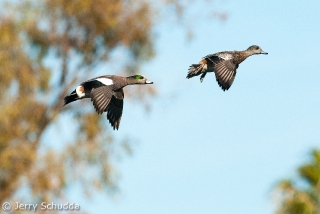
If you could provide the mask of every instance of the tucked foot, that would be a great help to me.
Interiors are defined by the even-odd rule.
[[[208,72],[206,72],[202,74],[200,78],[200,82],[202,83],[204,78],[205,78],[205,77],[207,73]]]

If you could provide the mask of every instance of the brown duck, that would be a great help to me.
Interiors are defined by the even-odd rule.
[[[137,75],[126,77],[117,76],[113,75],[107,75],[103,76],[97,77],[81,83],[70,95],[64,98],[64,105],[77,100],[86,98],[90,98],[98,114],[102,114],[103,112],[107,112],[107,118],[115,131],[116,128],[118,130],[122,114],[123,108],[123,102],[124,96],[123,87],[128,85],[139,84],[153,84],[153,82],[148,81],[145,77],[141,75]]]
[[[202,82],[207,72],[215,72],[216,78],[219,85],[224,91],[230,88],[235,78],[236,74],[236,70],[241,62],[242,62],[247,58],[252,55],[257,54],[269,54],[263,51],[260,47],[256,45],[251,45],[247,50],[241,51],[226,51],[208,55],[203,58],[198,64],[192,64],[189,68],[187,77],[188,79],[192,77],[197,76],[201,74],[200,81]]]

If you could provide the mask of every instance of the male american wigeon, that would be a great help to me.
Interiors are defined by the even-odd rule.
[[[102,114],[103,112],[107,112],[107,117],[109,121],[113,128],[118,130],[122,114],[123,108],[123,102],[124,96],[123,87],[128,85],[139,84],[153,84],[153,82],[148,81],[145,77],[141,75],[137,75],[126,77],[117,76],[113,75],[106,75],[104,76],[97,77],[81,83],[70,95],[64,98],[64,105],[77,100],[86,98],[90,98],[98,114]]]
[[[187,77],[188,79],[201,74],[200,81],[202,82],[207,72],[215,72],[216,78],[219,85],[224,91],[230,88],[235,78],[236,74],[236,70],[241,62],[242,62],[247,58],[252,55],[259,54],[269,54],[263,51],[260,47],[256,45],[251,45],[247,50],[241,51],[226,51],[208,55],[203,58],[198,64],[192,64],[189,68]]]

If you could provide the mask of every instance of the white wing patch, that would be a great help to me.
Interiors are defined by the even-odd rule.
[[[100,82],[105,85],[113,85],[113,80],[108,78],[97,78],[96,80]]]
[[[232,54],[226,53],[221,53],[217,55],[219,56],[217,57],[219,57],[225,60],[229,60],[232,59]]]

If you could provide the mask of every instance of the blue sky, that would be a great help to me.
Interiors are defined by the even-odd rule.
[[[147,115],[141,104],[126,102],[120,129],[115,133],[116,137],[132,136],[136,142],[133,155],[125,158],[117,163],[121,177],[119,181],[121,192],[116,198],[107,197],[103,194],[97,194],[89,201],[76,197],[70,199],[75,203],[80,203],[82,210],[90,213],[127,214],[133,213],[146,214],[180,213],[187,214],[192,213],[247,214],[253,213],[268,214],[274,212],[274,202],[272,196],[272,188],[279,179],[294,177],[296,167],[306,161],[311,148],[320,148],[320,100],[319,71],[320,1],[256,1],[252,0],[236,1],[217,1],[220,7],[229,13],[229,19],[223,23],[216,20],[202,20],[193,27],[195,37],[190,42],[186,40],[185,31],[179,27],[162,24],[157,28],[156,57],[144,66],[142,73],[155,83],[158,89],[159,95],[152,99],[152,110]],[[270,55],[258,55],[250,57],[239,66],[236,78],[229,91],[223,92],[215,81],[214,74],[209,73],[201,84],[199,78],[185,79],[189,65],[197,62],[207,54],[227,50],[243,50],[254,44],[262,47]],[[144,86],[128,86],[125,90],[135,87]]]

